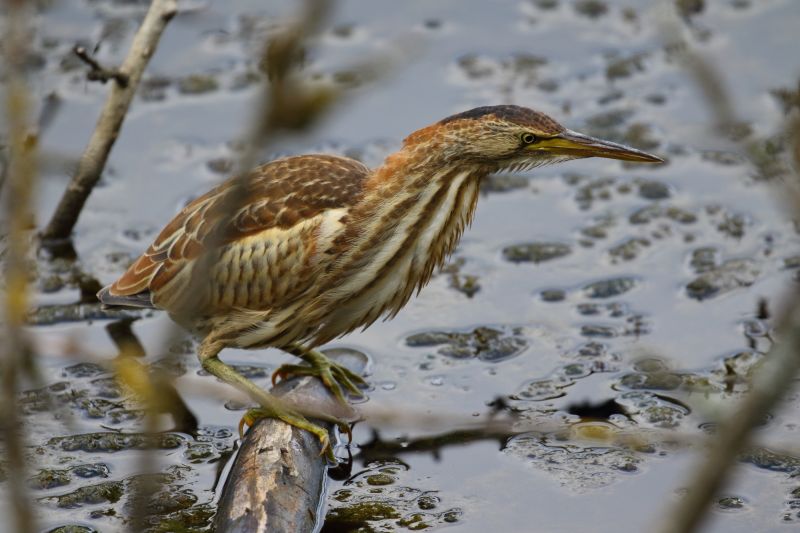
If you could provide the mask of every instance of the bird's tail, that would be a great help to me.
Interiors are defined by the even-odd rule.
[[[100,290],[97,294],[98,300],[102,303],[104,308],[115,307],[150,308],[155,308],[151,298],[150,291],[144,291],[130,295],[119,295],[110,293],[110,285]]]

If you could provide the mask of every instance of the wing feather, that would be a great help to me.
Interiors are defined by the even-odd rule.
[[[150,246],[119,279],[102,291],[98,296],[113,305],[112,298],[137,295],[137,302],[147,295],[158,308],[172,298],[161,297],[160,292],[167,292],[172,285],[185,287],[187,280],[191,278],[191,265],[213,245],[222,256],[233,249],[239,253],[255,254],[259,238],[249,238],[268,234],[266,245],[276,248],[267,253],[265,248],[261,256],[252,255],[252,261],[273,261],[278,272],[288,273],[281,256],[298,256],[298,238],[307,238],[308,222],[331,210],[353,205],[362,194],[363,182],[370,172],[367,167],[352,159],[328,155],[306,155],[277,160],[256,168],[246,177],[243,194],[243,206],[231,213],[226,196],[234,186],[234,179],[230,179],[190,203],[167,224]],[[241,272],[218,272],[214,275],[218,281],[224,278],[228,284],[234,283]],[[254,286],[260,300],[264,300],[263,287]],[[280,280],[284,285],[292,280]],[[242,269],[254,266],[241,265]]]

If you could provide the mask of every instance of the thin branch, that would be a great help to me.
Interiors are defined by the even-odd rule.
[[[128,54],[118,71],[128,77],[127,87],[117,83],[113,84],[93,134],[79,162],[78,168],[60,201],[52,217],[41,236],[44,245],[69,239],[84,205],[92,190],[99,180],[111,150],[119,134],[125,117],[146,66],[155,52],[161,35],[167,24],[177,12],[177,0],[153,0],[141,26],[135,36]]]

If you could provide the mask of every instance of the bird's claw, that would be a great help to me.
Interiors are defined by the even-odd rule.
[[[280,366],[272,375],[272,382],[274,386],[278,380],[284,380],[296,376],[315,376],[320,378],[325,385],[341,403],[347,404],[342,387],[350,393],[357,397],[363,397],[363,393],[358,386],[367,386],[366,382],[361,376],[321,354],[313,356],[303,357],[312,366],[304,365],[294,365],[288,364]]]

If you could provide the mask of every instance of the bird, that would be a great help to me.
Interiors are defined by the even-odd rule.
[[[298,155],[274,160],[231,178],[189,203],[168,223],[145,252],[115,281],[96,295],[105,306],[143,307],[167,310],[172,319],[202,338],[196,353],[204,370],[249,394],[260,406],[245,413],[239,428],[262,417],[274,417],[315,434],[324,451],[330,450],[328,431],[294,407],[287,406],[218,358],[220,351],[229,347],[252,349],[274,347],[302,358],[306,365],[283,365],[273,376],[273,381],[299,375],[317,375],[341,403],[346,401],[344,390],[359,395],[364,379],[326,357],[317,348],[358,328],[366,328],[380,318],[391,319],[425,286],[455,248],[476,211],[481,181],[491,173],[519,171],[579,158],[597,157],[644,163],[662,163],[663,159],[643,151],[571,131],[544,113],[513,104],[478,107],[444,118],[407,136],[398,151],[391,154],[374,170],[353,159],[327,154]]]

